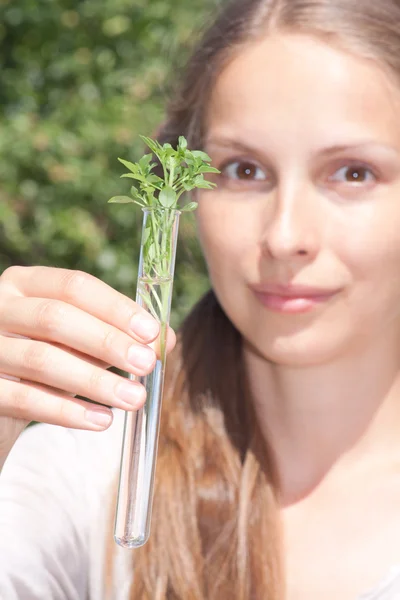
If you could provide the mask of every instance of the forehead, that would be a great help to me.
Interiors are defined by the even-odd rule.
[[[339,126],[348,133],[378,135],[393,143],[393,135],[399,135],[400,90],[391,77],[373,61],[358,57],[316,38],[297,34],[276,34],[243,48],[225,68],[216,81],[207,114],[207,129],[236,130],[258,136],[267,132],[272,137],[287,133],[295,137],[307,130],[311,136],[332,135]]]

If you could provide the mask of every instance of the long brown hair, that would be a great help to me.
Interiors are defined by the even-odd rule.
[[[258,435],[252,440],[256,423],[251,410],[241,352],[241,337],[220,307],[213,292],[209,292],[197,305],[186,320],[179,334],[178,344],[169,360],[163,406],[151,533],[146,545],[134,553],[134,578],[131,594],[133,600],[162,600],[249,599],[261,590],[274,590],[272,597],[277,599],[275,583],[277,567],[277,554],[271,553],[271,561],[265,560],[265,545],[269,543],[275,548],[277,541],[276,529],[274,487],[268,476],[268,457]]]
[[[176,348],[169,358],[163,406],[151,534],[147,545],[134,552],[132,600],[278,600],[284,597],[282,556],[277,505],[277,481],[270,452],[257,427],[243,365],[241,336],[227,317],[211,290],[196,306],[181,327]],[[375,61],[393,75],[400,79],[400,0],[235,0],[224,5],[214,24],[206,33],[189,62],[181,84],[169,107],[166,120],[159,134],[159,141],[176,145],[179,135],[186,135],[192,147],[202,148],[205,129],[206,111],[215,81],[222,69],[245,46],[272,31],[300,32],[316,36]]]

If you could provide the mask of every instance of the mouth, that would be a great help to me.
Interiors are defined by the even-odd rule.
[[[308,312],[329,301],[338,293],[338,290],[323,290],[315,288],[306,287],[282,286],[255,286],[251,288],[258,301],[264,306],[272,311],[293,314]]]

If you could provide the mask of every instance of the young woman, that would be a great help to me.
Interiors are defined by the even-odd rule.
[[[132,301],[87,274],[44,268],[10,268],[0,278],[0,371],[1,457],[6,461],[0,481],[0,595],[1,599],[125,600],[393,600],[400,595],[400,1],[396,0],[237,0],[226,5],[190,61],[183,84],[169,111],[159,139],[174,144],[183,133],[192,147],[205,148],[221,172],[216,189],[198,194],[197,227],[213,287],[186,319],[170,357],[162,421],[151,537],[144,547],[133,552],[117,548],[112,539],[113,505],[118,474],[122,410],[134,410],[143,403],[143,389],[105,370],[111,364],[138,375],[150,371],[156,358],[157,328]],[[74,399],[75,393],[114,407],[114,423],[109,410]],[[29,419],[46,422],[25,431],[14,445]],[[171,331],[170,351],[176,342]]]

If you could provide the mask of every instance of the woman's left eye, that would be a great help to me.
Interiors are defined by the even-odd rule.
[[[330,177],[330,181],[335,181],[343,183],[347,183],[359,185],[370,183],[376,181],[376,177],[370,168],[362,165],[348,165],[337,170],[334,175]]]

